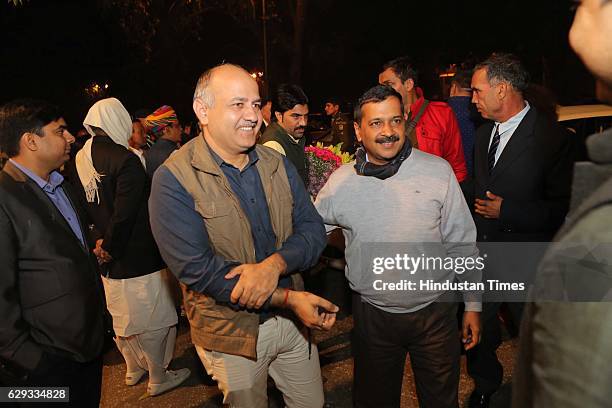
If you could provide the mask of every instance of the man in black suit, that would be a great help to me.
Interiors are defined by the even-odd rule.
[[[475,192],[474,216],[479,242],[548,242],[562,223],[569,207],[572,164],[570,142],[567,134],[555,123],[540,113],[524,99],[523,94],[528,84],[527,73],[518,59],[510,54],[494,54],[476,67],[470,84],[473,90],[472,101],[484,118],[492,121],[478,128],[475,145]],[[501,335],[497,314],[500,302],[483,303],[481,344],[468,353],[468,371],[475,381],[475,389],[470,398],[470,407],[487,407],[490,395],[498,389],[502,381],[502,367],[497,359],[495,351],[501,342]],[[523,303],[507,303],[513,322],[518,325],[522,312]]]
[[[70,405],[78,407],[98,407],[100,398],[102,369],[101,353],[104,339],[104,300],[95,258],[87,238],[87,223],[77,196],[56,170],[69,158],[70,147],[75,139],[68,131],[65,122],[57,108],[42,101],[22,100],[6,104],[0,108],[0,148],[10,159],[0,174],[0,252],[2,259],[0,274],[0,375],[3,385],[39,387],[69,387]]]

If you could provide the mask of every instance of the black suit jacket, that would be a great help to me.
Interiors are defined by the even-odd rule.
[[[4,381],[10,375],[38,370],[45,356],[66,358],[79,362],[89,361],[100,355],[104,339],[104,320],[105,304],[96,262],[89,243],[83,246],[59,211],[38,185],[12,164],[8,162],[0,174],[0,360]],[[81,228],[86,238],[87,220],[74,192],[65,181],[62,186],[78,216]]]
[[[489,122],[479,128],[476,135],[475,156],[474,190],[476,198],[486,199],[486,190],[503,198],[499,219],[487,219],[478,214],[474,215],[479,241],[518,242],[548,242],[563,222],[569,206],[572,171],[572,147],[568,134],[559,126],[542,115],[532,106],[515,131],[490,174],[488,170],[488,148],[494,124]]]
[[[150,228],[148,208],[148,200],[150,192],[150,182],[139,158],[124,147],[114,143],[108,136],[94,136],[92,143],[92,160],[97,172],[102,175],[99,190],[100,203],[86,203],[87,211],[103,241],[103,247],[113,258],[112,263],[103,265],[103,273],[114,279],[125,279],[141,276],[155,272],[165,267]],[[73,163],[68,170],[71,179],[75,179],[83,198],[85,193]]]

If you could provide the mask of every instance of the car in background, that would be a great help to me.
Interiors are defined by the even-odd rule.
[[[588,105],[560,106],[557,108],[558,122],[572,133],[576,142],[576,161],[584,161],[588,160],[585,141],[591,134],[600,133],[612,127],[612,106],[600,104],[598,105]]]
[[[603,168],[590,162],[586,148],[586,139],[591,135],[602,132],[612,127],[612,106],[604,105],[580,105],[576,106],[560,106],[557,110],[559,123],[571,132],[575,143],[575,160],[570,207],[570,213],[580,206],[584,197],[587,197],[612,175],[612,170]]]

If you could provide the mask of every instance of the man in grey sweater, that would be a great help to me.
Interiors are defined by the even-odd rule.
[[[463,268],[459,265],[474,265],[477,255],[475,226],[452,169],[445,160],[412,148],[405,134],[410,130],[404,119],[401,96],[390,87],[378,85],[365,92],[356,105],[354,123],[357,139],[364,145],[356,153],[356,163],[343,166],[332,175],[317,197],[315,205],[329,229],[341,227],[346,240],[347,278],[355,294],[353,300],[354,334],[352,343],[354,356],[354,402],[356,407],[388,407],[400,405],[401,389],[406,353],[410,354],[420,405],[428,407],[458,407],[459,358],[460,352],[456,321],[457,302],[442,300],[454,290],[479,290],[481,276],[478,268]],[[479,313],[482,305],[477,301],[466,301],[462,336],[465,349],[471,348],[479,342]]]

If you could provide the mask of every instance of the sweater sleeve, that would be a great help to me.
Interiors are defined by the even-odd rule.
[[[319,192],[317,195],[314,205],[322,218],[328,233],[337,228],[337,220],[334,212],[333,201],[334,195],[332,191],[333,189],[333,181],[331,177]]]
[[[448,256],[455,258],[476,258],[479,253],[476,243],[476,228],[471,215],[456,178],[449,172],[447,191],[441,212],[441,222],[440,226],[442,239],[447,252]],[[466,307],[465,311],[482,311],[479,293],[470,291],[464,293],[464,299]],[[470,282],[474,283],[482,281],[482,272],[475,268],[461,273],[456,273],[457,279],[461,282]]]

